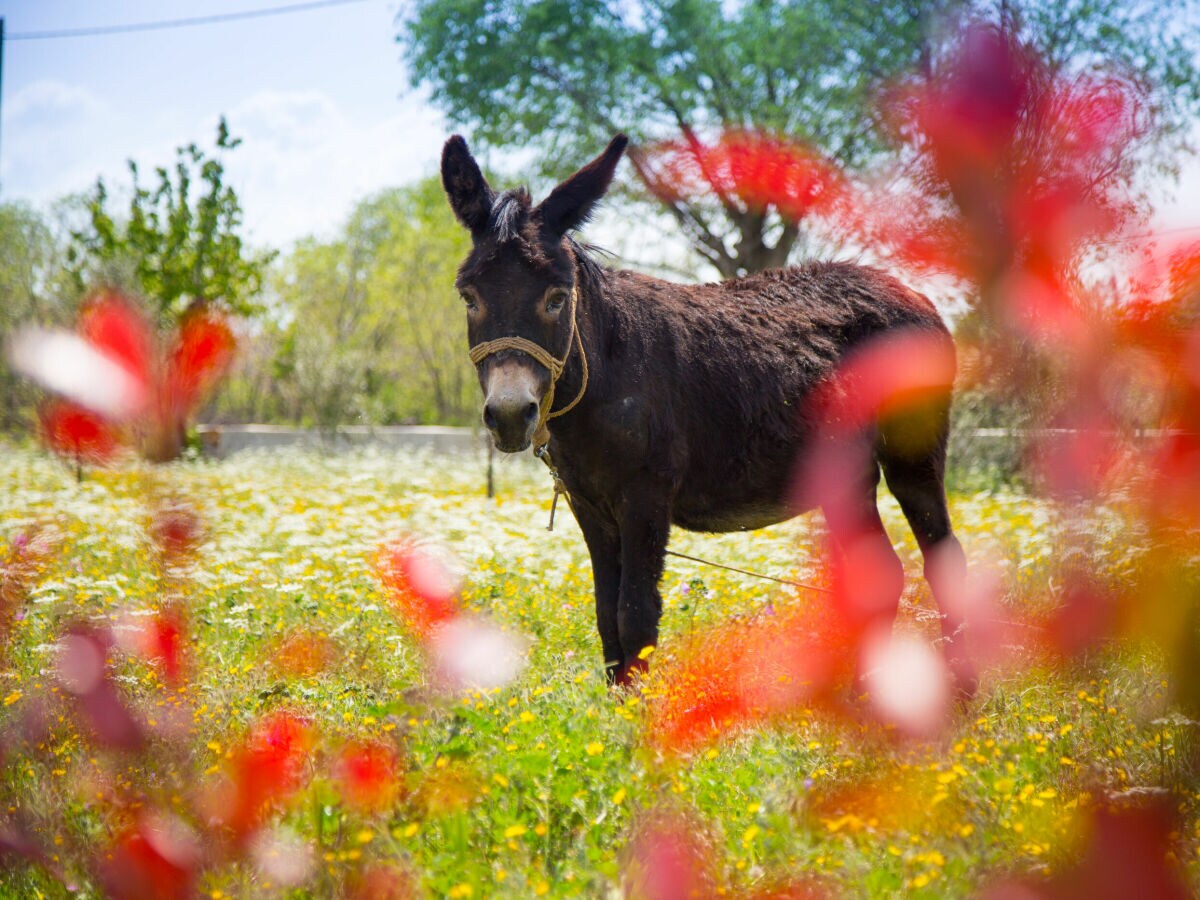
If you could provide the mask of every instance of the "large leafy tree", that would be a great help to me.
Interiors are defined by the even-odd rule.
[[[73,263],[80,285],[103,283],[135,290],[157,312],[162,326],[172,325],[193,306],[210,306],[236,314],[252,314],[272,253],[252,251],[246,244],[241,233],[243,215],[240,200],[226,180],[222,154],[237,147],[241,140],[232,137],[223,117],[218,125],[213,155],[192,144],[178,148],[173,168],[156,167],[152,187],[144,185],[137,162],[128,161],[133,184],[126,212],[115,214],[105,182],[99,179],[88,201],[88,222],[74,233]]]
[[[398,37],[407,48],[413,84],[430,86],[435,102],[479,140],[499,148],[537,148],[542,176],[558,177],[620,129],[632,135],[630,155],[641,199],[658,205],[674,219],[696,253],[725,277],[784,263],[804,231],[804,212],[720,190],[688,197],[666,189],[652,147],[667,138],[698,149],[722,132],[754,131],[803,142],[846,171],[858,173],[893,157],[878,89],[901,81],[934,78],[962,22],[981,19],[1005,25],[1046,56],[1056,73],[1084,75],[1105,68],[1125,70],[1143,93],[1148,124],[1141,137],[1159,165],[1170,170],[1183,147],[1187,123],[1200,103],[1200,76],[1190,35],[1176,27],[1168,4],[1131,4],[1122,0],[880,0],[871,4],[853,0],[606,0],[417,0]],[[1133,151],[1116,177],[1131,181],[1138,162],[1150,157]]]
[[[469,239],[452,217],[436,177],[410,186],[384,190],[357,205],[339,236],[331,241],[304,240],[280,264],[274,286],[286,323],[280,331],[274,365],[293,418],[329,428],[351,421],[464,423],[475,419],[475,378],[466,353],[465,318],[451,288],[456,266],[466,253]]]

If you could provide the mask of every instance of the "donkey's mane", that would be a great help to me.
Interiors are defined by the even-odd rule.
[[[529,265],[539,269],[554,270],[558,267],[532,212],[532,198],[527,188],[523,186],[507,190],[497,195],[489,211],[486,233],[491,245],[483,257],[475,261],[475,266],[483,263],[485,258],[494,258],[506,248],[514,246]],[[585,290],[600,288],[609,270],[594,258],[594,253],[603,252],[568,235],[565,239],[574,261],[577,276]]]
[[[525,226],[528,221],[531,204],[531,196],[525,187],[503,191],[496,199],[489,213],[488,230],[499,244],[507,244],[522,237]]]
[[[575,259],[577,277],[585,290],[598,288],[609,274],[609,270],[593,257],[593,253],[598,249],[590,245],[582,244],[574,238],[568,235],[566,241]]]

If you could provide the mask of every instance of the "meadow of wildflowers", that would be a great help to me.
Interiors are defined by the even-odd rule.
[[[1176,898],[1200,889],[1200,758],[1195,719],[1200,709],[1200,326],[1200,247],[1178,246],[1155,284],[1134,281],[1120,305],[1105,310],[1080,276],[1079,257],[1091,242],[1121,232],[1123,202],[1096,174],[1139,127],[1138,104],[1118,81],[1064,80],[998,28],[971,28],[939,78],[893,97],[890,109],[918,164],[910,203],[872,203],[813,163],[805,150],[752,134],[662,148],[672,191],[702,190],[680,149],[751,207],[769,202],[832,217],[861,234],[883,233],[910,266],[950,273],[973,287],[980,339],[961,341],[958,387],[1005,380],[1036,407],[1035,429],[1020,438],[1027,486],[949,498],[971,573],[953,592],[968,625],[962,641],[983,681],[974,698],[951,697],[939,615],[920,576],[922,559],[891,497],[882,497],[883,518],[908,574],[895,638],[874,648],[846,614],[878,568],[869,555],[826,553],[855,534],[827,534],[819,516],[744,535],[673,535],[673,549],[808,584],[789,587],[671,557],[662,582],[666,617],[648,676],[627,692],[604,687],[585,544],[566,517],[548,534],[549,482],[531,461],[505,467],[499,496],[486,499],[480,459],[397,454],[246,453],[226,461],[134,462],[178,457],[187,420],[232,357],[232,331],[202,309],[160,337],[123,298],[101,295],[84,308],[76,333],[24,330],[8,350],[14,366],[60,396],[44,413],[42,440],[61,456],[0,444],[0,896],[223,897],[797,897]],[[798,479],[835,511],[847,466],[877,420],[905,421],[952,381],[952,362],[903,337],[858,347],[818,393],[833,442]]]
[[[485,498],[480,460],[401,454],[255,454],[154,468],[130,462],[83,478],[39,452],[6,445],[0,457],[0,545],[6,548],[7,633],[0,687],[3,739],[0,896],[114,895],[211,896],[677,896],[689,887],[704,896],[962,896],[995,889],[1007,879],[1048,877],[1060,886],[1116,877],[1094,871],[1096,859],[1168,886],[1200,885],[1200,795],[1187,767],[1196,727],[1171,708],[1159,651],[1134,639],[1103,644],[1068,666],[1044,664],[1036,625],[1013,628],[979,695],[931,739],[909,739],[867,717],[801,705],[731,728],[701,727],[687,745],[656,740],[672,707],[699,708],[704,681],[653,675],[640,695],[621,696],[605,688],[592,620],[590,573],[584,544],[570,519],[545,532],[550,491],[536,467],[505,467],[497,499]],[[379,552],[397,539],[442,549],[453,607],[511,638],[523,662],[500,687],[441,681],[380,567]],[[1033,496],[1001,492],[952,497],[953,515],[971,560],[1000,573],[1006,587],[996,611],[1021,621],[1056,594],[1054,560],[1079,524]],[[824,596],[671,559],[664,579],[665,633],[655,672],[686,674],[694,641],[734,621],[753,633],[798,610],[819,610]],[[751,534],[714,537],[676,533],[674,548],[804,580],[814,579],[820,520],[813,517]],[[1154,562],[1151,544],[1114,508],[1089,513],[1093,570],[1120,581]],[[884,517],[910,575],[898,628],[929,641],[939,632],[917,550],[894,502],[884,497]],[[195,531],[186,554],[164,557],[161,512],[168,494],[189,510]],[[1169,818],[1123,819],[1124,798],[1158,797]],[[180,611],[179,647],[151,628],[166,608]],[[70,662],[88,640],[100,647],[103,676]],[[667,893],[646,873],[678,872]],[[98,723],[104,701],[122,714]]]

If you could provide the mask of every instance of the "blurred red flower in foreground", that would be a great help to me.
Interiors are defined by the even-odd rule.
[[[349,880],[345,895],[346,900],[412,900],[422,895],[419,886],[419,880],[411,872],[394,865],[377,864],[368,866]]]
[[[161,671],[164,680],[170,687],[178,687],[186,682],[188,674],[187,627],[182,608],[176,603],[147,617],[128,618],[122,631],[120,643],[125,651],[152,663]]]
[[[67,629],[58,643],[55,664],[56,680],[71,700],[78,720],[86,724],[97,744],[108,748],[133,751],[141,750],[145,746],[146,738],[144,726],[129,708],[110,671],[109,654],[114,642],[110,632],[97,630],[86,625],[76,625]]]
[[[972,26],[941,71],[907,91],[892,95],[892,109],[900,134],[914,144],[922,168],[916,174],[922,190],[881,204],[862,201],[864,230],[880,236],[912,265],[950,271],[981,286],[985,308],[1004,322],[1034,337],[1073,340],[1082,327],[1069,274],[1069,266],[1084,243],[1117,229],[1129,207],[1113,174],[1122,151],[1144,125],[1131,86],[1114,79],[1060,77],[1010,33],[989,25]]]
[[[77,404],[64,400],[53,400],[44,406],[40,414],[40,436],[44,444],[59,455],[94,465],[101,465],[111,461],[121,447],[121,437],[117,429],[102,417]]]
[[[638,900],[673,900],[677,898],[714,896],[716,874],[711,847],[705,839],[703,828],[692,815],[662,810],[645,812],[636,826],[626,849],[627,858],[622,875],[624,896]]]
[[[357,741],[344,746],[338,753],[333,767],[335,780],[343,800],[349,805],[364,812],[374,812],[389,808],[400,792],[402,772],[398,755],[392,747],[376,741]]]
[[[402,538],[384,547],[376,554],[375,567],[397,617],[413,634],[430,663],[435,682],[444,689],[457,690],[465,687],[488,690],[509,683],[524,666],[523,641],[477,616],[461,611],[456,598],[459,582],[445,557],[433,548]]]
[[[1133,802],[1100,800],[1090,812],[1086,825],[1085,843],[1079,861],[1046,880],[1014,880],[995,885],[982,893],[981,900],[1124,900],[1131,897],[1152,897],[1158,900],[1184,900],[1192,896],[1181,869],[1166,856],[1172,842],[1169,836],[1177,823],[1167,801]]]
[[[321,633],[307,630],[297,630],[286,635],[273,650],[270,659],[272,666],[281,674],[296,677],[308,677],[321,673],[336,663],[340,655],[340,648],[335,640]]]
[[[676,199],[713,192],[725,202],[738,201],[748,209],[762,212],[773,206],[785,220],[796,222],[809,214],[827,211],[843,192],[842,179],[837,169],[794,141],[747,131],[727,131],[712,145],[703,144],[694,133],[686,132],[682,138],[648,147],[648,157],[654,161],[656,169],[651,187],[663,199]]]
[[[791,609],[717,626],[684,643],[676,653],[662,662],[655,675],[643,683],[646,711],[644,738],[646,745],[660,752],[686,753],[739,728],[762,723],[791,710],[821,702],[835,681],[847,681],[851,673],[851,654],[835,623],[819,620],[815,608],[807,612]]]
[[[185,315],[165,347],[160,344],[151,323],[127,300],[114,293],[100,293],[82,308],[76,334],[30,328],[16,333],[9,350],[15,368],[65,399],[44,414],[43,434],[54,451],[100,463],[113,456],[123,429],[131,428],[142,435],[147,455],[154,460],[172,458],[179,450],[179,429],[232,359],[236,341],[222,316],[200,307]]]
[[[101,878],[107,895],[117,900],[142,900],[146,898],[189,898],[196,895],[196,883],[202,855],[199,840],[187,825],[173,817],[160,815],[155,817],[143,816],[135,826],[116,839],[101,864]]]
[[[382,548],[376,558],[376,571],[388,592],[388,597],[397,615],[422,642],[429,641],[435,629],[455,619],[460,613],[455,599],[458,588],[458,581],[443,557],[431,548],[402,538]]]
[[[168,563],[177,564],[184,561],[194,553],[204,534],[203,524],[198,514],[185,500],[173,499],[158,503],[153,510],[148,529],[149,534],[163,560]]]
[[[315,739],[315,732],[309,720],[294,713],[281,710],[269,714],[254,724],[242,744],[233,751],[224,782],[208,799],[211,822],[229,829],[237,843],[243,844],[262,826],[277,804],[284,801],[303,786],[308,758]]]
[[[708,834],[705,822],[692,810],[653,809],[642,813],[629,839],[622,869],[622,894],[630,900],[670,900],[724,896],[740,900],[820,900],[834,895],[827,887],[812,878],[758,879],[766,884],[733,892],[719,884],[718,850]]]

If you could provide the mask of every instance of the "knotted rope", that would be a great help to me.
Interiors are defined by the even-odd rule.
[[[573,286],[570,297],[570,336],[566,353],[561,360],[533,341],[517,336],[509,336],[479,343],[470,348],[469,357],[476,366],[489,356],[504,350],[517,350],[530,356],[550,372],[550,385],[540,404],[538,424],[533,436],[533,445],[535,454],[544,449],[549,441],[548,421],[569,412],[582,400],[588,384],[588,362],[576,323],[576,313],[578,305],[578,288]],[[573,347],[578,347],[582,368],[582,381],[578,392],[574,399],[560,410],[551,411],[557,382],[563,373]]]

